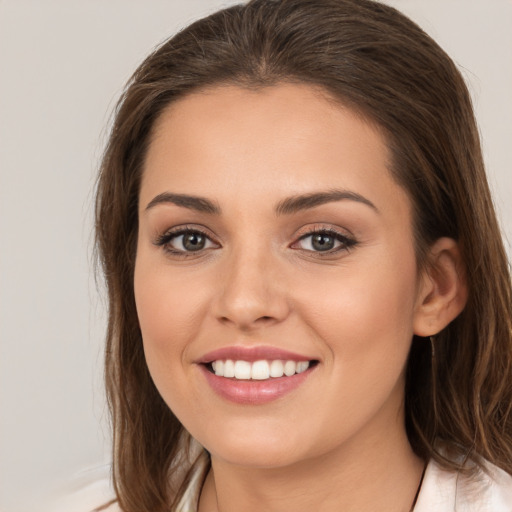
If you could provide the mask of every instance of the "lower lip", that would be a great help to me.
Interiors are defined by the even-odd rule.
[[[205,376],[208,383],[215,392],[223,398],[235,403],[240,404],[259,405],[268,403],[283,397],[297,388],[307,379],[315,367],[311,367],[307,370],[301,373],[288,377],[273,378],[261,381],[255,380],[239,380],[232,378],[219,377],[213,373],[204,365],[200,365],[202,371]]]

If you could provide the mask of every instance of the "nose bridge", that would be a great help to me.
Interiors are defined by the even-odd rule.
[[[288,315],[288,306],[282,283],[282,275],[279,271],[279,264],[278,257],[267,244],[253,243],[249,245],[242,245],[231,250],[229,255],[226,259],[222,274],[216,314],[220,320],[232,323],[243,329],[248,329],[262,323],[280,322]]]

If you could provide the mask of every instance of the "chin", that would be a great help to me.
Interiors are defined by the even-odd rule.
[[[209,437],[201,444],[210,452],[213,457],[230,464],[255,468],[277,468],[287,466],[296,462],[301,457],[297,446],[304,446],[304,441],[300,442],[295,436],[290,436],[290,432],[275,428],[247,429],[234,429],[227,425],[225,429],[218,429],[209,432]],[[203,441],[199,438],[199,442]]]
[[[223,461],[232,465],[258,469],[266,469],[287,467],[299,461],[296,450],[286,450],[282,448],[268,449],[256,448],[253,446],[224,446],[215,452],[211,452],[212,457]]]

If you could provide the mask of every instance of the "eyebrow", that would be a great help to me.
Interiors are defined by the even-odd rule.
[[[324,192],[318,192],[295,196],[282,200],[276,207],[276,213],[279,215],[286,215],[313,208],[327,203],[345,200],[354,201],[368,206],[379,213],[378,208],[369,200],[363,196],[355,192],[346,190],[334,189]]]
[[[146,207],[146,211],[160,204],[172,203],[178,206],[198,211],[198,212],[219,215],[221,211],[220,207],[213,202],[206,198],[182,194],[178,194],[167,192],[165,192],[158,195],[150,201]]]
[[[288,215],[329,203],[345,200],[354,201],[368,206],[379,213],[378,208],[369,200],[363,196],[353,191],[335,189],[323,192],[317,192],[293,196],[285,199],[281,201],[276,205],[275,210],[277,215]],[[146,207],[146,211],[158,205],[169,203],[203,213],[221,215],[221,208],[212,201],[204,197],[194,196],[183,194],[165,192],[158,195],[150,201]]]

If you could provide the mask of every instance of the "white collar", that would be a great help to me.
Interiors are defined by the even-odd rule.
[[[468,476],[458,472],[451,472],[444,470],[434,461],[430,461],[426,470],[414,512],[512,512],[512,476],[490,463],[486,463],[486,471],[478,470],[475,475]]]

